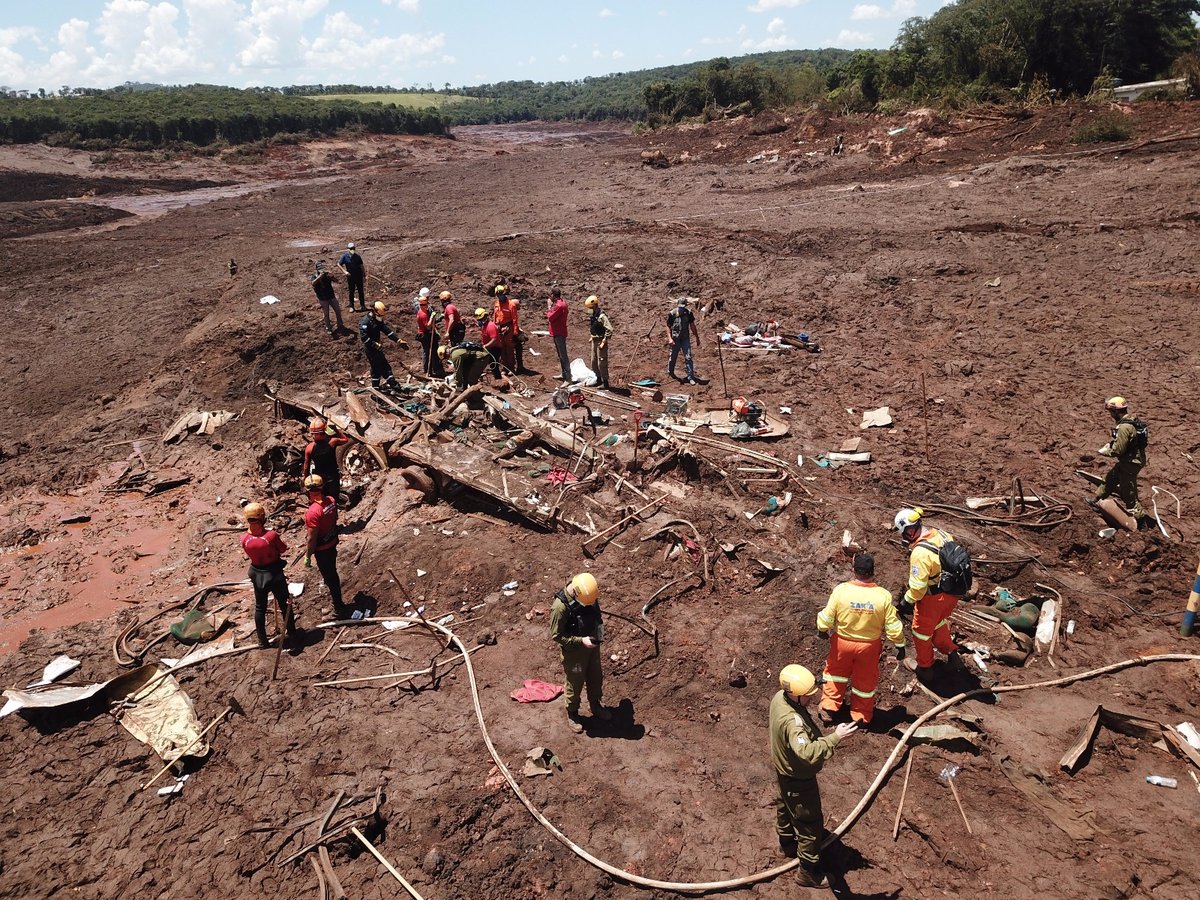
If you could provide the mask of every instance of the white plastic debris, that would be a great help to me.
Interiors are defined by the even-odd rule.
[[[40,680],[28,686],[35,687],[53,683],[67,674],[79,668],[81,664],[81,660],[76,660],[66,655],[60,655],[49,662],[44,669]]]
[[[303,593],[305,586],[303,582],[288,582],[288,592],[291,597],[299,597]]]
[[[417,577],[423,577],[428,573],[424,570],[418,568],[416,571]]]
[[[179,793],[182,789],[185,782],[190,778],[190,774],[186,774],[179,777],[177,781],[172,785],[165,786],[157,791],[157,796],[164,797]]]
[[[1066,629],[1066,634],[1073,635],[1076,626],[1075,620],[1069,620]]]
[[[1191,747],[1200,750],[1200,733],[1192,722],[1183,722],[1175,726],[1175,730],[1182,735]]]
[[[780,406],[779,409],[780,413],[786,415],[791,415],[791,407],[785,406]]]
[[[273,295],[268,295],[261,298],[259,302],[263,305],[272,305],[276,304],[280,302],[279,298]]]
[[[518,581],[514,580],[507,583],[502,586],[502,590],[509,591],[515,590],[518,586]]]

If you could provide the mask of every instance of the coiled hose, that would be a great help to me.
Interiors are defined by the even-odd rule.
[[[402,617],[375,617],[370,619],[348,620],[323,623],[315,627],[325,628],[398,621],[422,624],[441,633],[462,652],[476,717],[485,744],[494,763],[517,797],[535,819],[557,840],[583,860],[621,881],[648,888],[675,892],[700,894],[728,890],[772,879],[797,867],[800,862],[793,860],[769,869],[738,878],[709,882],[675,882],[648,878],[629,872],[598,858],[570,839],[543,815],[524,792],[492,742],[484,719],[473,666],[466,646],[455,633],[433,621],[418,621]],[[1012,685],[964,692],[944,701],[916,719],[906,730],[857,805],[826,838],[822,846],[828,846],[849,830],[875,798],[890,772],[901,758],[913,733],[923,724],[947,709],[965,700],[980,696],[1062,686],[1141,665],[1160,662],[1200,662],[1200,654],[1159,654],[1135,658],[1053,680],[1022,685]]]

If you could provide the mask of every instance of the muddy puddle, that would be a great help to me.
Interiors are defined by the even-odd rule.
[[[141,217],[155,217],[180,208],[205,204],[220,200],[240,197],[275,189],[288,184],[295,180],[278,179],[202,188],[193,190],[167,193],[124,195],[71,199],[75,202],[111,207]],[[309,183],[317,184],[333,182],[349,176],[344,174],[307,179]]]

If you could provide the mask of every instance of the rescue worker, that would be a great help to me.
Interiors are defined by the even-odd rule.
[[[560,372],[563,386],[569,385],[572,380],[570,372],[570,360],[567,347],[569,305],[563,297],[560,289],[556,286],[551,288],[547,306],[546,316],[548,321],[548,329],[553,342],[560,365]]]
[[[461,345],[450,349],[444,345],[438,348],[438,352],[443,360],[449,359],[454,369],[454,385],[457,391],[461,391],[479,382],[488,365],[492,359],[488,352],[471,345]]]
[[[284,574],[284,556],[289,549],[275,530],[265,528],[265,510],[261,503],[251,502],[243,506],[243,515],[247,524],[247,532],[241,536],[241,545],[250,561],[249,578],[252,584],[255,598],[254,621],[259,647],[269,647],[265,624],[268,595],[274,594],[276,604],[283,616],[288,640],[298,649],[302,634],[296,626],[289,600],[287,579]]]
[[[825,724],[831,724],[832,715],[840,712],[848,686],[850,690],[850,712],[852,720],[864,726],[871,722],[879,678],[879,661],[884,630],[895,647],[896,659],[903,660],[906,654],[903,626],[893,604],[890,592],[874,582],[875,560],[869,553],[859,553],[853,560],[854,578],[835,587],[826,606],[817,616],[818,636],[830,640],[830,650],[823,674],[823,687],[819,716]]]
[[[499,284],[494,289],[495,299],[492,311],[492,321],[500,336],[500,356],[503,363],[511,372],[515,372],[517,367],[515,356],[515,340],[518,327],[517,320],[517,314],[508,296],[506,284]]]
[[[335,426],[323,419],[318,417],[311,422],[309,428],[310,442],[305,446],[303,470],[305,475],[316,474],[322,477],[326,491],[336,499],[340,496],[340,470],[336,453],[337,448],[350,444],[350,439],[343,434],[339,434]]]
[[[416,314],[417,332],[417,339],[422,349],[422,369],[425,374],[438,378],[444,378],[445,373],[441,360],[436,351],[437,345],[437,334],[433,318],[430,312],[430,302],[427,295],[420,297]]]
[[[668,365],[668,374],[673,378],[678,378],[675,373],[675,367],[679,354],[683,354],[687,376],[685,380],[687,384],[693,385],[697,384],[692,354],[691,338],[694,337],[699,345],[699,337],[695,322],[695,316],[688,306],[689,300],[685,297],[680,297],[677,301],[677,306],[666,316],[667,334],[671,349]]]
[[[594,576],[588,572],[575,575],[569,584],[555,594],[550,613],[550,636],[560,647],[566,682],[565,695],[568,724],[573,732],[579,733],[584,729],[578,713],[585,685],[593,719],[604,721],[611,720],[613,714],[602,706],[602,671],[599,647],[603,639],[603,627],[600,607],[598,601],[598,585]]]
[[[589,327],[591,346],[591,368],[598,380],[597,387],[609,388],[608,341],[613,332],[612,322],[603,310],[598,296],[593,294],[586,298],[584,306],[591,312]]]
[[[316,262],[315,272],[309,279],[323,314],[325,328],[330,335],[334,335],[338,332],[347,333],[342,317],[332,278],[326,270],[322,262]],[[336,318],[337,326],[336,332],[330,320],[331,310]]]
[[[527,369],[524,364],[524,350],[528,340],[528,336],[520,327],[520,316],[521,302],[519,298],[510,297],[509,300],[513,316],[514,352],[516,365],[515,372],[519,374],[537,374],[531,370]]]
[[[910,549],[908,584],[899,608],[901,615],[912,614],[912,630],[916,660],[904,659],[905,665],[920,676],[929,676],[934,660],[934,649],[941,651],[952,665],[961,666],[958,647],[951,637],[949,625],[950,617],[961,597],[940,592],[941,563],[938,549],[955,538],[947,532],[923,525],[924,510],[917,508],[903,508],[897,514],[893,522],[903,541]]]
[[[480,338],[481,347],[488,353],[492,361],[491,365],[494,378],[500,378],[501,340],[498,328],[493,322],[489,321],[487,312],[484,308],[480,307],[474,310],[474,316],[481,333]]]
[[[330,593],[335,617],[342,619],[348,618],[351,611],[344,606],[341,583],[336,564],[338,539],[337,517],[338,511],[336,497],[329,494],[321,476],[313,474],[306,477],[304,483],[310,504],[305,513],[305,523],[307,531],[307,541],[305,553],[305,567],[309,569],[315,556],[318,569]]]
[[[451,291],[446,290],[439,293],[439,299],[443,306],[443,314],[445,343],[449,346],[453,347],[464,342],[466,331],[466,324],[453,301],[454,297]]]
[[[377,388],[381,386],[392,387],[397,386],[392,369],[382,351],[382,341],[385,336],[394,342],[406,347],[407,345],[385,321],[386,307],[384,303],[377,301],[373,304],[372,311],[360,321],[360,336],[370,367],[371,385]]]
[[[338,264],[339,268],[346,277],[350,312],[355,310],[354,299],[357,292],[360,303],[361,311],[366,312],[365,288],[366,268],[362,256],[357,252],[355,242],[348,242],[346,250],[339,259]]]
[[[1127,512],[1136,519],[1141,520],[1146,514],[1139,498],[1137,481],[1140,472],[1146,463],[1146,432],[1144,424],[1129,413],[1127,400],[1119,395],[1106,400],[1105,406],[1115,423],[1110,442],[1099,450],[1099,454],[1106,457],[1115,457],[1116,461],[1095,493],[1094,501],[1100,501],[1114,494],[1120,499]]]
[[[824,834],[824,821],[817,775],[840,741],[856,732],[857,724],[840,723],[832,734],[823,736],[807,710],[818,690],[816,679],[808,669],[795,663],[782,668],[779,677],[781,690],[774,695],[769,705],[769,745],[778,784],[778,794],[775,801],[777,834],[781,851],[786,857],[799,859],[797,878],[802,887],[818,887],[827,883],[819,862],[819,846]]]

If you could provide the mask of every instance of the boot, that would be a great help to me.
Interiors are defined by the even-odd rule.
[[[579,716],[578,710],[568,710],[567,714],[568,726],[573,733],[578,734],[583,733],[583,724]]]
[[[826,886],[827,882],[827,878],[817,865],[813,864],[801,863],[797,870],[797,881],[801,887],[817,888]]]
[[[259,628],[255,630],[259,649],[266,649],[270,647],[270,641],[269,641],[264,628]]]

